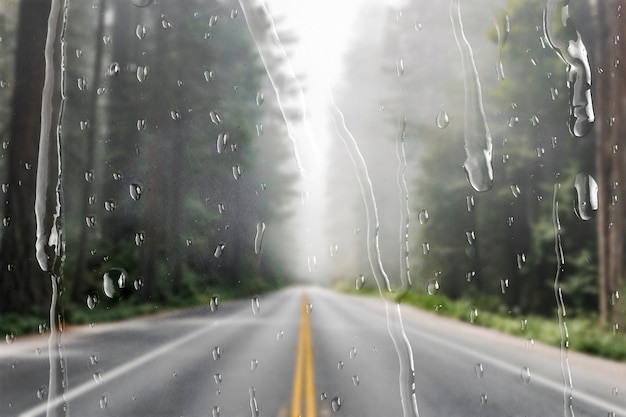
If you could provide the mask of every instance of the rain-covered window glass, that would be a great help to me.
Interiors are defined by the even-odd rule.
[[[333,416],[626,416],[626,281],[626,145],[625,0],[2,0],[0,12],[0,416],[328,417]]]

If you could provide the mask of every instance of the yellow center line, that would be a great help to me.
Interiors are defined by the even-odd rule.
[[[307,297],[305,292],[302,299],[300,322],[298,342],[294,375],[291,417],[316,417],[315,386],[315,379],[313,363],[313,356],[311,330],[309,315],[307,308]],[[304,393],[304,411],[302,398]]]

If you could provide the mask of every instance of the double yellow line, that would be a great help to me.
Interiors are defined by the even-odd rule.
[[[311,329],[308,307],[308,300],[305,292],[302,297],[301,312],[299,334],[293,385],[292,407],[290,417],[316,417],[315,380],[313,361]]]

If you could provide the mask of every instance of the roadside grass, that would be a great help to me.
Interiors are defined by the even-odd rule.
[[[62,314],[64,326],[106,323],[171,311],[178,309],[200,306],[208,306],[218,304],[226,300],[241,297],[250,293],[248,289],[237,290],[229,288],[225,289],[213,288],[198,293],[192,296],[178,297],[169,297],[165,300],[158,302],[141,301],[131,298],[114,300],[102,299],[91,310],[85,305],[68,304],[63,306]],[[0,337],[5,336],[6,343],[10,343],[19,336],[48,332],[49,322],[47,312],[43,311],[38,314],[28,315],[9,313],[0,315]]]
[[[408,305],[443,316],[489,328],[505,333],[526,338],[529,343],[539,342],[558,347],[562,345],[561,330],[556,314],[553,318],[535,316],[516,316],[497,311],[489,311],[478,308],[469,300],[451,300],[440,294],[430,295],[411,292],[395,294],[394,301]],[[591,315],[587,317],[564,317],[564,321],[567,328],[569,349],[609,359],[620,361],[626,361],[626,335],[622,332],[615,333],[611,330],[603,328],[599,323],[597,316]],[[364,295],[378,296],[378,292],[375,288],[367,287],[357,291],[355,288],[340,285],[335,288],[341,291]]]

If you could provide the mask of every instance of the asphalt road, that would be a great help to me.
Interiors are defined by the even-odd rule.
[[[113,324],[72,329],[63,334],[63,351],[67,364],[68,386],[64,394],[71,417],[119,416],[254,417],[330,416],[375,417],[403,416],[400,394],[401,372],[397,354],[387,329],[388,322],[383,302],[375,298],[349,296],[315,288],[293,287],[252,300],[224,303],[215,311],[204,308]],[[570,403],[575,416],[626,416],[626,365],[572,353],[562,356],[562,351],[405,307],[402,315],[406,337],[413,350],[417,404],[420,416],[568,416]],[[0,416],[43,416],[46,412],[48,373],[47,338],[43,336],[18,340],[0,348]],[[571,402],[561,367],[566,358],[571,370],[573,388]]]

